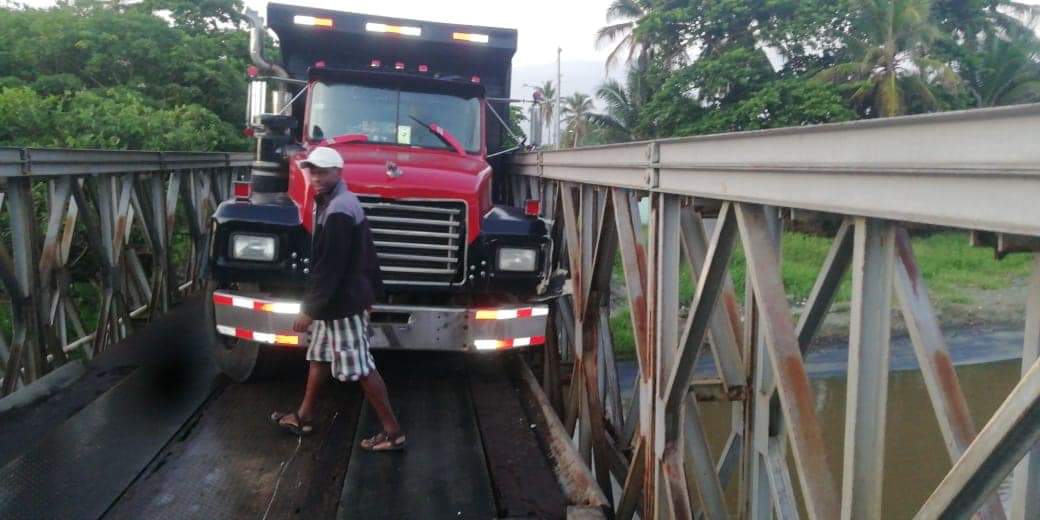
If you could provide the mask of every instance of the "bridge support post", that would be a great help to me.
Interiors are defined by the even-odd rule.
[[[1024,458],[1014,473],[1011,518],[1015,520],[1025,520],[1033,518],[1040,518],[1040,444],[1036,444]],[[1022,358],[1022,373],[1024,378],[1030,366],[1040,358],[1040,253],[1034,259],[1026,311],[1025,340]]]
[[[856,217],[855,222],[854,252],[852,269],[853,281],[844,452],[844,475],[842,490],[842,519],[881,519],[882,487],[891,325],[892,275],[894,267],[894,229],[885,221]]]

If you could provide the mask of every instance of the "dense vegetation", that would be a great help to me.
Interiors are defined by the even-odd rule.
[[[563,98],[564,147],[651,138],[771,128],[1040,101],[1040,43],[1034,30],[1035,7],[1004,0],[614,0],[606,13],[609,24],[598,31],[598,43],[612,48],[606,67],[628,66],[626,82],[607,81],[596,92],[604,110],[595,113],[585,93]],[[546,98],[552,99],[550,83]]]
[[[244,150],[248,143],[240,134],[244,117],[248,37],[240,16],[241,0],[149,0],[127,5],[117,0],[61,1],[51,9],[0,8],[0,121],[0,146],[23,146],[132,149],[193,150]]]

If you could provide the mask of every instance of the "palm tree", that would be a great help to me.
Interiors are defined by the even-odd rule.
[[[646,18],[653,6],[653,0],[614,0],[607,10],[607,19],[608,25],[599,29],[596,34],[596,43],[597,49],[609,44],[614,44],[614,47],[608,56],[605,65],[608,70],[618,64],[622,54],[627,53],[624,61],[629,64],[646,59],[651,51],[650,45],[640,40],[637,35],[635,29]]]
[[[819,73],[818,78],[836,83],[859,83],[851,100],[860,107],[867,107],[870,114],[881,117],[904,115],[910,101],[915,100],[932,109],[938,108],[938,102],[928,86],[935,80],[949,90],[955,89],[959,81],[955,72],[946,64],[930,58],[926,54],[926,44],[938,35],[937,29],[929,23],[930,0],[859,0],[859,15],[853,37],[849,43],[850,50],[860,55],[860,60],[836,65]]]
[[[563,106],[560,112],[563,118],[566,140],[560,139],[570,147],[580,146],[582,141],[588,134],[591,127],[591,115],[594,107],[592,98],[588,95],[576,92],[571,96],[563,98]]]
[[[993,35],[988,35],[983,43],[978,66],[974,67],[973,74],[967,75],[968,88],[976,100],[977,107],[988,107],[1040,101],[1040,44],[1035,37],[1023,35],[1010,40]]]
[[[628,73],[624,85],[613,79],[606,80],[597,90],[596,97],[603,101],[607,112],[600,114],[589,114],[589,121],[606,132],[607,139],[614,142],[636,140],[651,136],[641,134],[638,129],[641,110],[652,94],[651,90],[648,86],[644,68],[631,68]]]
[[[554,123],[555,106],[556,90],[553,80],[548,80],[543,82],[540,86],[535,87],[537,91],[541,93],[542,99],[539,104],[543,120],[542,123],[544,127],[549,133],[549,139],[552,139],[552,130]]]

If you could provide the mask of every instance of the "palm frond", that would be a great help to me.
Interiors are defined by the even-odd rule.
[[[598,50],[606,45],[610,44],[621,38],[627,38],[631,36],[632,31],[635,27],[635,23],[631,21],[627,21],[602,27],[596,31],[595,38],[595,45]]]
[[[868,78],[872,72],[872,68],[861,62],[849,63],[837,64],[818,73],[814,76],[816,79],[833,83],[840,83],[850,81],[860,81]]]
[[[650,6],[647,2],[641,2],[638,0],[614,0],[607,9],[606,13],[606,17],[608,21],[623,19],[630,19],[639,18],[645,15]]]
[[[913,96],[922,101],[923,104],[930,109],[934,110],[939,108],[939,101],[923,79],[918,76],[908,76],[901,79],[899,87],[903,90],[905,94]]]
[[[1027,103],[1032,103],[1040,101],[1040,79],[1034,79],[1019,83],[1005,92],[1004,94],[997,99],[995,105],[1009,105]]]

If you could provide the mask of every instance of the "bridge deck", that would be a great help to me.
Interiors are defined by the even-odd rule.
[[[265,418],[270,411],[292,409],[302,392],[304,368],[299,358],[279,359],[271,378],[258,383],[237,385],[219,376],[205,352],[205,334],[197,329],[199,305],[186,305],[98,359],[80,382],[36,407],[0,416],[0,518],[420,518],[565,517],[566,503],[513,384],[499,359],[477,359],[454,355],[388,352],[376,355],[400,418],[410,434],[408,451],[402,454],[371,454],[356,448],[360,438],[378,428],[356,385],[328,384],[314,435],[300,440],[274,428]]]

